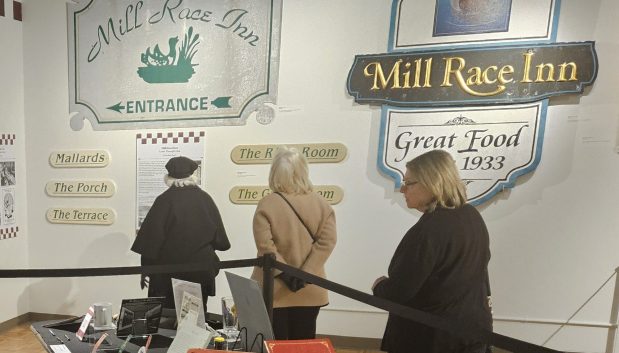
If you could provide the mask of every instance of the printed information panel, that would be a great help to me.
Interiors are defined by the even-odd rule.
[[[16,190],[17,186],[16,165],[16,135],[11,133],[4,133],[0,135],[0,200],[2,200],[0,208],[0,240],[12,238],[16,237],[18,232],[18,227],[16,218]]]
[[[205,131],[180,131],[174,132],[140,133],[136,134],[136,229],[139,229],[156,198],[169,188],[164,181],[164,177],[167,173],[165,166],[171,157],[184,156],[193,160],[199,165],[195,173],[199,186],[204,186],[203,179],[206,173],[204,169]]]

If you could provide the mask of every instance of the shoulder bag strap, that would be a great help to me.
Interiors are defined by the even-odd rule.
[[[276,192],[276,194],[280,196],[290,207],[293,211],[300,221],[304,226],[308,232],[308,233],[312,239],[312,243],[316,243],[316,239],[309,228],[302,219],[296,210],[289,201],[285,198],[283,194],[279,192]]]

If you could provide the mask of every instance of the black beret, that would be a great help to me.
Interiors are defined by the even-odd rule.
[[[183,156],[174,157],[169,160],[165,166],[167,170],[170,177],[177,179],[181,179],[186,178],[192,175],[194,171],[198,168],[198,164],[195,161]]]

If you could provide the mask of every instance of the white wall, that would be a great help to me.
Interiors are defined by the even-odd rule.
[[[547,118],[542,159],[538,168],[532,175],[523,179],[515,189],[485,206],[483,212],[492,234],[492,249],[491,272],[495,305],[495,316],[499,318],[517,318],[566,320],[601,287],[619,265],[617,228],[619,230],[618,206],[619,188],[616,180],[619,175],[619,157],[617,153],[619,108],[617,91],[614,87],[619,75],[615,68],[619,45],[616,34],[619,27],[613,18],[619,9],[617,1],[567,1],[562,3],[558,37],[558,42],[595,40],[600,68],[595,85],[582,98],[554,99]],[[596,328],[566,327],[548,342],[547,346],[572,351],[604,351],[607,330]],[[573,321],[593,323],[608,323],[615,278],[574,317]],[[547,340],[559,326],[555,325],[533,325],[513,324],[497,321],[494,330],[540,344]]]
[[[596,40],[601,67],[595,86],[582,97],[552,99],[549,110],[541,163],[536,171],[520,179],[517,186],[479,207],[490,228],[492,253],[491,270],[497,332],[540,344],[559,326],[554,325],[510,324],[499,319],[506,318],[565,320],[608,278],[619,264],[616,250],[619,246],[617,209],[619,169],[616,152],[619,108],[615,85],[619,75],[613,67],[618,50],[617,26],[613,17],[618,11],[615,0],[562,1],[559,41]],[[230,161],[229,153],[237,144],[323,142],[344,142],[350,154],[342,164],[311,165],[312,180],[317,184],[336,184],[344,188],[345,199],[335,207],[340,241],[327,267],[330,279],[367,292],[374,278],[385,273],[389,260],[402,235],[420,216],[407,208],[391,182],[376,167],[379,124],[379,109],[355,104],[344,87],[355,54],[386,52],[391,0],[285,0],[283,14],[278,106],[294,109],[278,113],[273,123],[263,127],[251,116],[246,126],[206,128],[206,186],[220,207],[233,247],[222,255],[223,260],[255,256],[250,223],[255,207],[230,204],[227,193],[233,186],[243,184],[266,184],[268,166],[237,166]],[[24,67],[26,145],[29,171],[27,180],[30,268],[122,266],[139,264],[139,258],[128,250],[134,238],[135,198],[135,131],[92,131],[89,125],[77,133],[69,128],[68,106],[65,0],[25,0],[24,5]],[[30,311],[80,314],[95,300],[111,300],[117,308],[121,298],[141,296],[137,276],[110,278],[32,280]],[[330,305],[319,316],[319,332],[339,335],[381,337],[386,314],[333,294]],[[109,199],[66,200],[49,198],[43,193],[46,181],[61,178],[111,178],[117,183],[117,194]],[[62,206],[113,207],[119,215],[113,226],[50,225],[44,218],[47,207]],[[107,149],[111,155],[111,165],[102,169],[76,170],[51,169],[47,160],[53,149]],[[577,328],[564,329],[549,342],[549,347],[567,350],[601,352],[605,346],[605,330]],[[613,283],[606,286],[574,320],[593,322],[608,322]],[[220,277],[218,296],[228,294],[227,287]],[[18,267],[24,264],[17,257],[10,265]],[[247,276],[250,269],[234,271]]]
[[[28,268],[28,242],[26,202],[26,164],[25,151],[26,137],[24,131],[24,102],[23,79],[22,23],[13,19],[12,1],[5,1],[5,16],[0,18],[0,43],[2,47],[2,53],[0,57],[0,134],[12,133],[16,135],[16,217],[19,230],[17,237],[0,240],[0,268],[7,269]],[[0,279],[0,286],[3,298],[0,302],[0,322],[6,321],[29,311],[28,304],[28,279]]]

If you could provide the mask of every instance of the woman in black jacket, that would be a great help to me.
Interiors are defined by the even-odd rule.
[[[166,165],[168,173],[163,179],[169,188],[156,198],[139,230],[131,250],[141,255],[142,266],[191,263],[208,263],[204,272],[161,274],[150,275],[148,297],[164,296],[164,308],[175,308],[171,278],[175,278],[198,283],[201,287],[205,311],[208,296],[215,296],[215,277],[218,272],[219,259],[215,252],[229,250],[230,244],[219,211],[211,196],[198,186],[195,171],[198,167],[197,162],[183,156],[170,159]],[[143,290],[148,282],[142,275],[141,285]]]
[[[407,163],[407,168],[400,191],[405,197],[407,206],[423,213],[418,222],[406,233],[395,251],[388,269],[388,277],[377,278],[373,286],[374,295],[463,324],[474,323],[485,329],[492,330],[492,320],[488,301],[489,291],[487,266],[490,256],[488,231],[482,217],[474,207],[466,203],[466,190],[453,159],[446,151],[434,150],[417,157]],[[445,332],[390,314],[382,343],[382,349],[391,353],[485,353],[486,344],[453,336]]]

